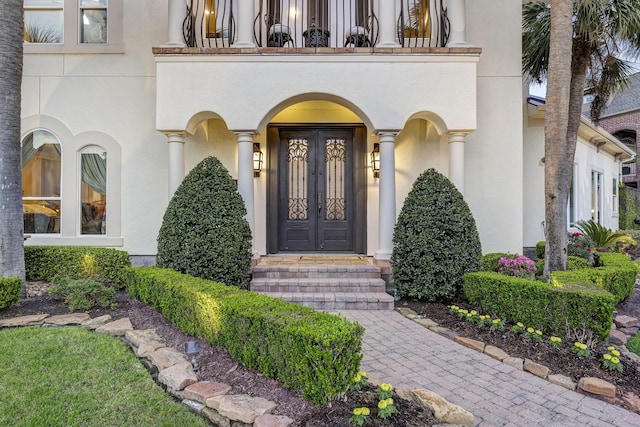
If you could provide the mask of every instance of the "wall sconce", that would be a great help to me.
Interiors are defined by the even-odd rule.
[[[253,165],[254,177],[260,177],[260,175],[263,165],[263,154],[260,149],[260,144],[258,143],[253,143]]]
[[[374,143],[373,150],[371,153],[371,165],[373,173],[374,178],[379,178],[380,172],[380,156],[379,143]]]

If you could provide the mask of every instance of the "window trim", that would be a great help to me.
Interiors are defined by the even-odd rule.
[[[602,224],[604,203],[603,204],[604,192],[604,173],[601,171],[596,169],[592,169],[591,174],[591,219],[595,222]]]
[[[23,43],[24,54],[54,54],[71,53],[84,54],[98,53],[102,54],[115,53],[124,53],[123,28],[123,0],[109,0],[107,8],[107,44],[98,44],[80,43],[80,0],[64,0],[63,13],[63,43]]]

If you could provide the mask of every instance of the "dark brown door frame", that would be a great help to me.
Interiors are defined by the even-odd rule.
[[[361,124],[295,124],[277,124],[267,126],[268,172],[267,199],[267,253],[278,253],[279,211],[278,207],[279,193],[279,151],[280,129],[297,129],[301,130],[308,129],[353,129],[353,194],[354,212],[353,229],[354,253],[362,254],[366,253],[366,231],[367,225],[366,216],[366,127]]]

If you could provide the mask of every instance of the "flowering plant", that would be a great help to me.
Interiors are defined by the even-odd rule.
[[[478,325],[482,327],[491,326],[492,328],[492,323],[491,316],[489,315],[480,315],[478,321]]]
[[[559,348],[560,347],[562,343],[562,339],[559,337],[555,336],[551,336],[549,339],[549,345],[555,348]]]
[[[610,370],[615,370],[619,372],[623,372],[623,366],[619,359],[620,353],[614,346],[609,346],[607,350],[609,351],[603,355],[603,366]]]
[[[575,342],[573,347],[572,347],[571,351],[579,357],[586,357],[590,355],[590,353],[587,347],[587,345],[579,342]]]
[[[513,333],[520,334],[524,333],[524,324],[521,322],[517,322],[517,324],[512,326],[511,330]]]
[[[534,261],[525,256],[521,255],[516,258],[512,258],[502,257],[498,262],[498,272],[506,275],[532,279],[534,278],[537,268]]]
[[[597,254],[600,250],[592,239],[588,236],[580,232],[574,232],[569,234],[568,239],[567,252],[568,256],[576,256],[587,260],[591,266],[596,267],[599,263],[599,255]]]
[[[498,319],[493,319],[491,322],[490,330],[492,331],[496,331],[496,330],[500,331],[504,330],[505,324],[504,320],[497,318]]]
[[[366,421],[366,417],[370,415],[370,409],[365,407],[354,408],[352,417],[349,419],[349,423],[356,426],[360,427],[364,425]]]
[[[391,384],[385,383],[381,383],[378,389],[378,392],[379,400],[384,400],[393,397],[394,391],[393,392],[393,387]]]
[[[392,398],[387,398],[379,401],[378,406],[378,418],[385,419],[399,412],[395,406],[394,407],[394,402]]]
[[[359,371],[354,378],[352,383],[349,387],[349,390],[354,391],[359,391],[368,383],[367,376],[366,372],[362,371]]]
[[[525,337],[534,340],[532,341],[541,342],[542,340],[542,331],[538,330],[533,330],[535,329],[531,327],[527,327],[525,334]]]

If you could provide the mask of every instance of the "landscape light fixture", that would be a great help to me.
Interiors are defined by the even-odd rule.
[[[193,369],[196,373],[200,368],[200,367],[195,357],[199,354],[200,350],[200,346],[197,342],[193,341],[189,341],[185,343],[185,353],[189,356],[191,356],[191,362],[193,366]]]

